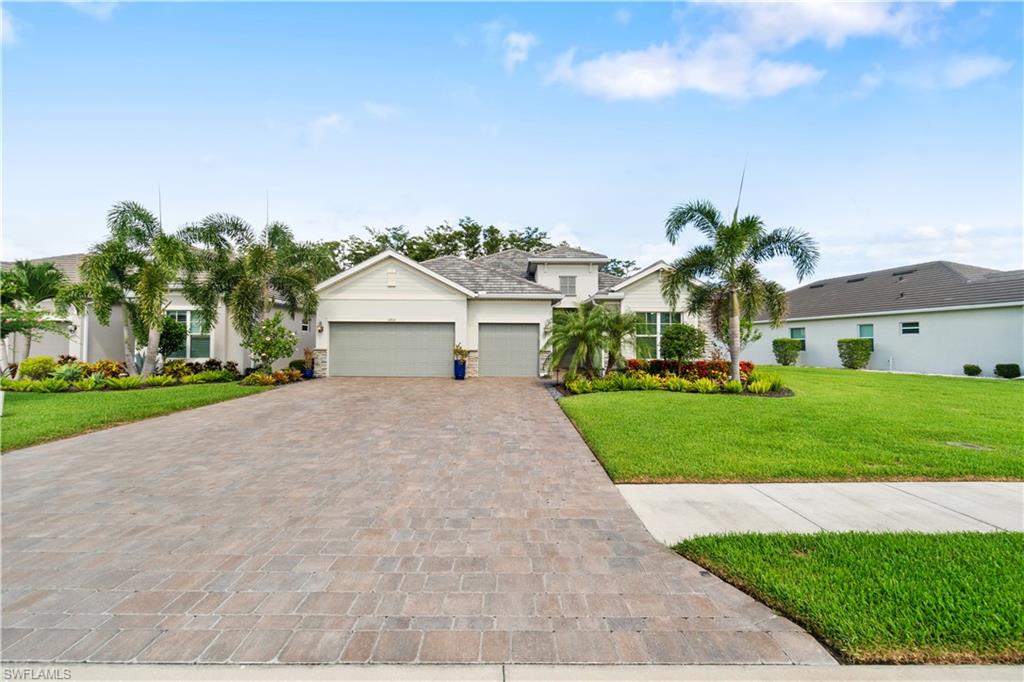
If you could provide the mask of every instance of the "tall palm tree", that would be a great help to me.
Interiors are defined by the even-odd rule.
[[[695,201],[673,208],[666,221],[666,237],[673,245],[686,228],[693,227],[708,239],[710,243],[698,246],[674,262],[662,282],[662,292],[674,307],[684,292],[688,292],[687,307],[690,313],[708,312],[712,325],[728,324],[732,380],[740,380],[739,366],[741,347],[741,317],[752,319],[762,311],[766,312],[772,326],[780,326],[787,312],[787,299],[782,285],[763,277],[757,266],[776,257],[785,256],[791,260],[799,280],[811,274],[820,258],[816,242],[807,233],[791,228],[768,230],[759,216],[738,217],[739,201],[730,222],[725,222],[717,209],[709,201]]]
[[[225,214],[212,214],[200,222],[182,229],[182,238],[192,246],[186,258],[185,296],[195,305],[205,325],[216,324],[219,303],[225,305],[234,328],[244,337],[250,336],[259,323],[270,318],[275,303],[283,303],[290,316],[312,317],[316,313],[318,298],[315,289],[316,283],[337,273],[338,268],[327,245],[319,242],[301,242],[296,240],[290,228],[279,222],[269,224],[258,234],[241,218]]]
[[[3,303],[25,310],[36,310],[42,303],[55,299],[68,282],[63,272],[50,262],[33,263],[26,260],[20,260],[15,262],[11,269],[3,273]],[[24,333],[25,339],[24,357],[29,357],[33,338],[33,333]]]
[[[102,325],[108,324],[113,305],[122,304],[124,316],[125,362],[128,371],[134,373],[132,321],[138,321],[148,330],[146,351],[141,374],[146,377],[153,372],[159,347],[160,331],[165,317],[166,299],[170,287],[178,278],[185,261],[185,247],[177,235],[165,233],[158,218],[140,204],[128,200],[114,205],[107,214],[108,239],[92,247],[82,265],[82,286],[69,293],[62,302],[79,307],[88,299]]]
[[[553,372],[560,368],[564,359],[570,358],[565,379],[570,382],[580,372],[589,377],[594,377],[601,366],[602,353],[607,349],[606,323],[609,311],[604,306],[591,303],[585,303],[572,310],[556,310],[547,328],[548,338],[547,344],[551,351],[548,361],[549,370]]]
[[[606,369],[610,371],[614,368],[623,366],[627,361],[623,352],[623,346],[627,343],[635,344],[636,337],[640,330],[642,321],[638,312],[615,310],[607,313],[605,323],[607,362]]]

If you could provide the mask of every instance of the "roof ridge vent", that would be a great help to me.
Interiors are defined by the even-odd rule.
[[[915,267],[915,269],[911,269],[899,271],[891,273],[891,276],[901,276],[911,274],[917,271]]]
[[[846,280],[847,283],[854,283],[864,281],[866,278],[863,276],[859,276],[861,277],[857,277],[851,278]]]
[[[824,283],[816,283],[814,284],[810,284],[809,287],[811,289],[823,288],[825,285]]]

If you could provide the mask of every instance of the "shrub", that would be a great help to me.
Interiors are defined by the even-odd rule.
[[[979,376],[982,372],[981,367],[975,364],[964,364],[963,367],[963,373],[968,376]]]
[[[27,392],[31,390],[32,385],[36,383],[35,380],[29,379],[13,379],[8,377],[4,377],[0,382],[0,388],[6,391],[17,392]]]
[[[566,388],[573,394],[582,394],[589,393],[593,390],[591,385],[591,381],[583,378],[578,378],[571,381],[566,384]]]
[[[850,369],[862,369],[868,365],[873,349],[873,340],[868,338],[846,338],[837,340],[837,345],[840,358],[843,367]]]
[[[150,387],[162,387],[176,385],[179,381],[172,376],[164,375],[153,375],[143,379],[143,385]]]
[[[71,364],[77,363],[77,357],[69,354],[61,354],[57,356],[56,361],[58,365],[62,365]]]
[[[178,359],[165,362],[163,366],[162,374],[179,380],[182,378],[193,374],[193,372],[186,361]]]
[[[635,377],[639,390],[660,390],[664,385],[662,381],[657,377],[646,373],[638,374]]]
[[[272,319],[262,321],[240,345],[245,348],[258,358],[262,367],[269,368],[276,360],[290,357],[294,351],[298,338],[296,334],[283,325],[281,312],[277,312]]]
[[[213,383],[231,381],[234,379],[234,374],[226,370],[207,370],[188,376],[189,382],[198,384],[207,383]]]
[[[722,388],[723,392],[733,394],[737,394],[741,393],[743,389],[743,385],[741,381],[730,380],[724,384]]]
[[[114,377],[106,379],[106,383],[108,387],[114,390],[128,390],[140,388],[142,385],[142,379],[138,376],[126,376],[124,377]]]
[[[769,393],[771,390],[771,386],[770,382],[763,380],[755,380],[747,383],[747,390],[751,393],[757,395],[763,395]]]
[[[662,356],[679,361],[693,360],[703,356],[706,342],[706,334],[698,328],[685,324],[672,324],[665,329],[662,335]]]
[[[72,363],[58,364],[55,370],[50,373],[50,376],[72,382],[79,380],[85,375],[85,369],[82,364],[73,361]]]
[[[117,377],[126,374],[126,369],[123,362],[111,360],[101,360],[91,363],[82,363],[84,372],[90,375],[97,373],[101,373],[107,378]]]
[[[754,371],[749,377],[748,388],[749,390],[749,383],[759,382],[768,386],[768,391],[773,392],[777,392],[782,391],[785,387],[782,379],[780,375],[762,370]]]
[[[690,380],[706,377],[720,383],[727,381],[730,375],[730,362],[721,358],[712,360],[699,360],[692,362],[681,362],[673,360],[632,360],[627,363],[629,372],[634,373],[645,371],[656,376],[664,376],[675,375]],[[747,375],[754,370],[754,365],[748,361],[740,361],[740,368],[741,380],[745,380]]]
[[[222,369],[231,373],[233,377],[237,377],[239,373],[238,370],[238,366],[237,362],[231,361],[224,361]]]
[[[197,379],[197,374],[186,374],[176,379],[180,385],[192,385],[202,383],[201,381]]]
[[[781,365],[785,366],[794,365],[797,361],[801,348],[801,340],[788,338],[777,338],[772,341],[772,346],[776,361]]]
[[[696,392],[703,394],[715,393],[719,391],[719,384],[707,377],[699,378],[693,382]]]
[[[51,377],[40,380],[34,381],[29,388],[30,391],[44,393],[54,393],[67,391],[71,385],[68,381],[58,378]]]
[[[202,367],[203,371],[219,371],[223,369],[223,363],[219,360],[215,358],[211,358],[202,363]]]
[[[245,377],[240,383],[247,386],[271,386],[275,384],[275,380],[271,375],[261,372],[253,372]]]
[[[107,378],[99,371],[77,381],[73,382],[73,386],[77,390],[85,392],[102,389],[106,384]]]
[[[305,361],[297,359],[289,362],[288,365],[289,369],[293,369],[301,372],[305,367]]]
[[[674,376],[669,376],[664,381],[664,385],[667,390],[675,392],[686,392],[691,391],[692,382],[680,377]]]
[[[996,364],[994,370],[994,374],[997,376],[1009,379],[1014,379],[1021,376],[1021,372],[1020,365],[1015,363],[1007,363],[1005,364]]]
[[[19,368],[24,377],[37,380],[44,379],[50,375],[56,368],[57,364],[53,357],[49,356],[36,356],[24,359],[20,364]]]

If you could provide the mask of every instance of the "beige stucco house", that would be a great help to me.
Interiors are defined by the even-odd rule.
[[[660,282],[666,263],[658,262],[627,278],[614,277],[600,269],[610,260],[601,254],[562,245],[536,254],[512,249],[470,260],[447,256],[420,263],[392,250],[384,252],[319,284],[320,301],[316,323],[317,373],[322,376],[451,376],[452,350],[457,343],[469,351],[468,376],[537,376],[544,373],[546,329],[556,308],[571,308],[590,301],[644,314],[646,325],[633,353],[641,357],[658,357],[661,331],[673,321],[695,321],[674,310],[661,295]]]

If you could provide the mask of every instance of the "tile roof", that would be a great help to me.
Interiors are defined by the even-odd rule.
[[[43,258],[27,259],[32,263],[43,263],[48,262],[52,263],[60,270],[64,273],[70,283],[79,283],[81,263],[87,254],[83,253],[76,253]],[[14,261],[5,261],[0,264],[0,269],[7,270],[14,266]]]
[[[473,258],[473,262],[487,266],[499,268],[518,276],[529,279],[528,270],[528,259],[535,254],[514,247],[494,253]]]
[[[906,310],[994,304],[1024,301],[1024,270],[1001,271],[945,261],[936,261],[816,281],[788,292],[789,306],[788,318],[799,318],[862,314]]]
[[[607,256],[602,254],[570,246],[563,245],[551,248],[531,255],[531,258],[556,259],[584,259],[607,260]]]
[[[553,298],[561,298],[561,294],[554,290],[540,285],[504,270],[454,256],[443,256],[438,258],[420,262],[423,266],[456,283],[475,292],[494,295],[511,294],[521,295],[526,294],[549,295]]]

